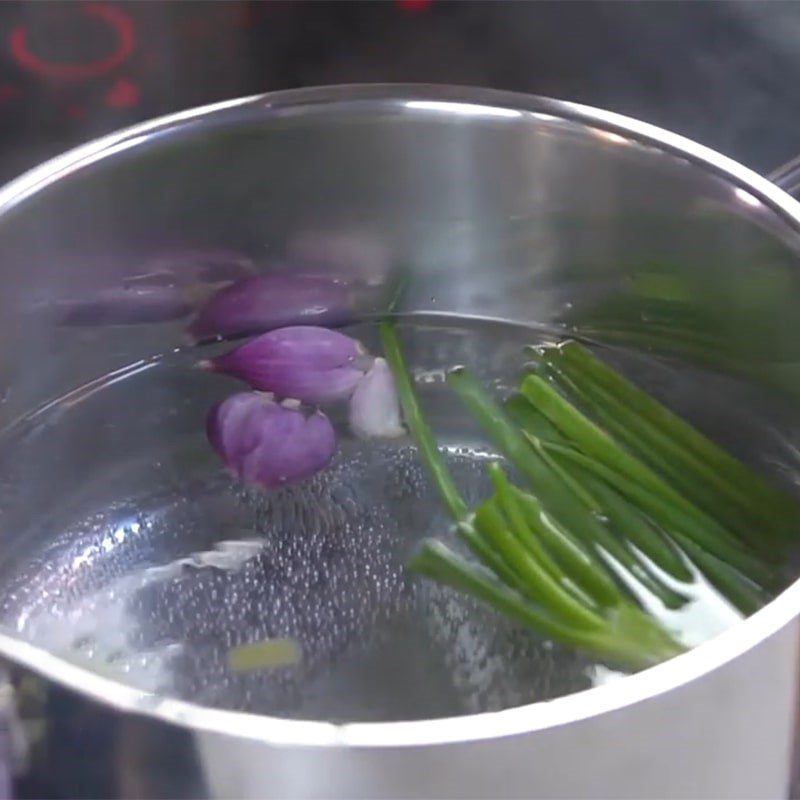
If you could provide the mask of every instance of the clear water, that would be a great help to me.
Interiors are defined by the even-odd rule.
[[[339,450],[330,468],[301,485],[269,494],[242,488],[227,477],[204,439],[203,418],[210,404],[240,387],[237,382],[191,369],[197,350],[152,359],[48,404],[9,431],[0,445],[0,503],[3,525],[18,529],[17,541],[0,558],[0,622],[22,637],[87,667],[138,687],[204,705],[294,717],[341,720],[388,720],[429,718],[492,710],[548,699],[620,677],[618,673],[506,622],[476,602],[406,572],[403,562],[422,536],[448,537],[448,523],[407,438],[378,444],[358,441],[347,433],[345,408],[329,409],[340,432]],[[466,363],[501,396],[515,386],[523,360],[522,345],[553,340],[548,332],[508,324],[441,317],[414,317],[399,327],[428,417],[440,440],[458,485],[471,502],[489,493],[484,464],[493,451],[443,383],[447,368]],[[790,430],[769,413],[770,425],[756,425],[746,387],[668,366],[619,351],[618,364],[657,395],[760,468],[792,481],[795,459]],[[707,587],[700,586],[696,601],[677,613],[653,607],[693,645],[735,622],[737,615]],[[230,647],[276,637],[296,638],[304,654],[299,665],[235,675],[226,662]],[[375,326],[361,325],[349,331],[377,353]],[[19,491],[35,475],[36,495]]]

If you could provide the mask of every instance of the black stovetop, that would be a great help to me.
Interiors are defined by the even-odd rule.
[[[800,150],[800,105],[795,98],[795,77],[800,71],[800,4],[763,2],[472,2],[436,0],[385,0],[381,2],[191,2],[6,2],[0,8],[0,180],[72,145],[139,120],[215,100],[269,90],[329,83],[376,81],[417,81],[482,85],[574,99],[628,113],[677,130],[765,171]]]

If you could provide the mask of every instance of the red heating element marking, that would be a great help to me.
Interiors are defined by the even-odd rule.
[[[67,64],[48,61],[31,52],[28,45],[26,25],[19,25],[12,30],[9,37],[10,51],[16,62],[23,68],[47,78],[61,80],[81,80],[96,77],[105,73],[124,63],[135,49],[136,40],[135,27],[131,19],[120,9],[102,3],[88,3],[81,6],[82,13],[106,23],[114,30],[117,40],[117,46],[113,53],[107,57],[87,63]]]
[[[126,78],[120,78],[107,92],[105,98],[107,106],[114,108],[126,108],[134,106],[139,102],[140,94],[138,86],[132,81]]]
[[[428,11],[432,4],[432,0],[395,0],[397,7],[404,11],[415,13]]]

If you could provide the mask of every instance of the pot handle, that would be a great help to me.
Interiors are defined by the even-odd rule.
[[[767,179],[778,186],[785,191],[795,197],[800,197],[800,154],[766,175]]]

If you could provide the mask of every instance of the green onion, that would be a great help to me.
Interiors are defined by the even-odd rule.
[[[625,606],[615,610],[603,629],[587,630],[570,626],[553,617],[548,611],[526,601],[517,593],[456,554],[440,542],[428,539],[424,541],[408,562],[410,568],[439,582],[465,592],[493,607],[509,618],[550,638],[578,648],[597,657],[634,668],[650,666],[681,653],[684,649],[649,618],[636,608]]]
[[[689,587],[699,572],[744,614],[756,610],[769,598],[763,587],[775,588],[776,572],[737,537],[755,541],[746,528],[763,501],[780,496],[782,510],[800,516],[790,501],[759,480],[756,496],[732,498],[736,492],[746,493],[748,470],[576,345],[539,350],[536,371],[523,379],[519,392],[499,407],[467,369],[451,370],[446,381],[505,458],[516,468],[528,486],[526,491],[511,483],[498,462],[488,465],[494,492],[471,513],[452,479],[425,420],[392,323],[383,322],[380,329],[386,357],[393,372],[406,422],[461,540],[479,563],[466,559],[436,540],[425,540],[408,562],[413,570],[473,596],[538,633],[611,662],[638,669],[681,652],[683,648],[655,617],[638,606],[644,589],[670,609],[683,605],[688,597],[672,588],[675,580]],[[745,521],[713,513],[724,499],[730,500]],[[703,486],[689,487],[682,470]],[[711,462],[720,474],[711,478]]]
[[[673,535],[695,543],[699,548],[722,559],[762,586],[773,586],[776,578],[773,570],[753,555],[738,548],[722,544],[714,539],[713,533],[697,526],[694,520],[682,514],[680,510],[671,506],[664,500],[643,487],[588,456],[573,449],[551,444],[546,447],[558,457],[577,464],[592,472],[635,502],[663,528],[669,531]],[[704,546],[704,541],[709,541],[711,546]],[[725,551],[719,556],[715,551]]]
[[[556,523],[551,516],[546,513],[539,502],[532,494],[522,491],[514,486],[510,486],[511,493],[525,514],[525,520],[531,533],[544,545],[568,578],[572,581],[598,605],[608,608],[618,605],[623,599],[620,589],[608,575],[606,565],[593,549],[589,549],[566,529]]]
[[[745,578],[736,570],[728,564],[707,553],[690,540],[676,536],[690,558],[709,582],[713,586],[736,608],[744,614],[748,615],[755,612],[766,604],[770,598],[767,592]]]
[[[479,506],[475,514],[475,524],[486,540],[491,543],[515,575],[518,589],[523,596],[552,610],[553,614],[577,627],[599,628],[603,626],[603,620],[577,600],[562,587],[561,583],[553,578],[509,530],[507,522],[491,498]]]
[[[467,506],[457,489],[441,456],[432,433],[423,416],[397,336],[394,324],[388,321],[380,323],[380,333],[385,357],[392,371],[405,420],[420,451],[422,457],[429,471],[446,507],[455,520],[462,520],[468,512]]]
[[[523,380],[521,388],[522,394],[588,456],[634,485],[646,491],[647,498],[653,498],[660,508],[673,509],[675,515],[683,519],[685,532],[707,551],[724,559],[728,559],[745,550],[731,533],[687,500],[643,463],[623,449],[619,444],[542,379],[535,375],[530,375]],[[558,445],[548,445],[554,449]]]
[[[569,440],[564,437],[555,425],[540,413],[536,409],[525,397],[519,394],[515,394],[505,402],[505,409],[510,418],[515,422],[518,427],[545,442],[552,442],[564,444],[568,444]]]
[[[595,412],[602,410],[604,423],[613,428],[612,433],[634,453],[664,475],[690,499],[753,543],[758,544],[762,541],[753,537],[754,528],[762,536],[767,533],[785,541],[789,536],[787,525],[798,522],[798,511],[792,500],[772,486],[653,399],[612,371],[579,344],[572,342],[548,350],[547,355],[556,358],[557,367],[575,384],[580,384],[580,389]]]
[[[574,468],[575,473],[593,496],[596,504],[610,517],[614,526],[622,536],[628,539],[659,567],[679,581],[689,581],[693,578],[676,549],[656,531],[645,517],[627,504],[620,495],[606,484],[597,480],[587,471]],[[506,408],[526,435],[539,440],[543,450],[547,452],[545,442],[567,444],[566,440],[552,423],[538,412],[523,395],[515,395],[506,402]]]
[[[517,579],[513,571],[476,530],[472,522],[462,521],[456,523],[456,532],[470,550],[483,564],[494,572],[505,584],[514,585]]]
[[[595,496],[616,530],[642,552],[655,564],[678,581],[691,582],[693,576],[676,549],[653,525],[646,516],[633,506],[629,505],[617,491],[588,472],[575,469],[587,487]]]
[[[685,600],[655,575],[600,522],[585,505],[574,484],[565,483],[560,474],[530,446],[503,411],[488,395],[473,376],[463,367],[451,371],[447,379],[465,405],[502,453],[524,474],[545,509],[562,525],[573,532],[584,542],[595,549],[604,560],[611,560],[630,572],[644,586],[669,607],[679,607]]]
[[[562,623],[548,611],[525,601],[518,593],[499,581],[485,570],[470,563],[437,540],[425,539],[409,560],[408,566],[418,572],[466,592],[488,603],[512,618],[556,640],[570,642],[573,636],[571,626]]]
[[[489,464],[488,471],[495,489],[495,500],[501,511],[507,519],[511,530],[519,542],[553,579],[560,579],[564,573],[550,555],[539,537],[533,533],[523,508],[514,496],[511,485],[497,461]]]

